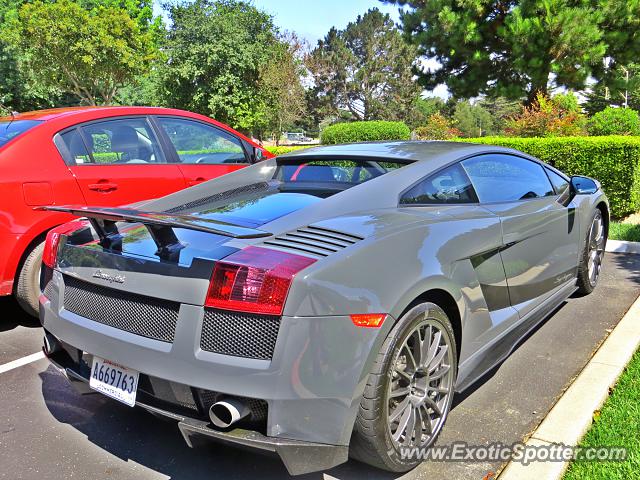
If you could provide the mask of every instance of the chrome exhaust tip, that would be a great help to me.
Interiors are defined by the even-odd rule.
[[[58,341],[53,335],[48,332],[45,332],[43,342],[43,351],[46,357],[48,357],[61,349],[60,343]]]
[[[233,398],[224,398],[224,399],[213,404],[209,410],[209,416],[213,425],[219,428],[227,428],[251,413],[250,409],[242,402]]]

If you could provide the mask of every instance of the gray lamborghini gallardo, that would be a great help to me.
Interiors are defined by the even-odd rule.
[[[450,142],[388,142],[314,148],[268,160],[189,189],[130,208],[48,207],[82,217],[48,234],[41,276],[40,317],[45,330],[45,354],[82,393],[96,392],[175,420],[186,441],[193,447],[205,438],[275,452],[293,475],[330,468],[351,457],[397,473],[413,468],[419,461],[402,453],[408,448],[429,448],[443,427],[456,392],[465,389],[508,355],[516,343],[574,292],[589,294],[598,282],[609,223],[609,204],[597,181],[584,177],[570,177],[534,158],[512,149]]]

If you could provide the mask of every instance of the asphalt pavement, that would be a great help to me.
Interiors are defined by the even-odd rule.
[[[139,409],[133,409],[98,395],[79,396],[45,359],[0,373],[0,479],[204,479],[289,478],[279,459],[215,444],[198,450],[186,447],[174,423],[161,420]],[[508,445],[523,439],[536,427],[640,293],[640,255],[607,254],[600,284],[592,295],[580,298],[571,298],[524,340],[507,360],[457,399],[439,440],[441,446],[462,440],[471,445],[486,445],[497,441]],[[39,351],[41,344],[41,331],[38,321],[23,314],[9,297],[0,300],[0,368],[8,363]],[[501,468],[500,462],[470,462],[440,463],[433,462],[424,464],[401,478],[420,479],[481,479]],[[349,462],[330,471],[296,478],[302,479],[391,479],[399,476],[371,468],[354,461]]]

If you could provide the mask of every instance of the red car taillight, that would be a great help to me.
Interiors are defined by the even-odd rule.
[[[259,247],[249,247],[231,255],[223,260],[216,263],[205,303],[209,307],[253,313],[273,315],[281,315],[292,280],[295,274],[315,262],[312,258]]]
[[[85,227],[89,224],[87,220],[75,220],[54,228],[47,233],[43,254],[43,263],[53,269],[55,266],[61,235],[66,235]]]

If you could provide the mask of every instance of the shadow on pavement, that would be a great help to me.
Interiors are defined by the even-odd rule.
[[[509,354],[504,359],[494,366],[481,377],[462,392],[457,392],[452,403],[452,410],[472,394],[485,383],[495,376],[504,362],[508,360],[511,355],[519,349],[522,345],[551,319],[565,306],[567,305],[567,301],[565,301],[554,309],[550,314],[537,324],[524,336],[515,344]]]
[[[275,456],[268,456],[252,450],[243,450],[215,443],[196,449],[189,448],[184,441],[174,421],[158,418],[139,408],[130,408],[99,394],[79,395],[51,365],[47,370],[41,373],[42,393],[48,410],[58,422],[72,426],[98,447],[125,462],[132,461],[174,479],[240,479],[253,478],[272,479],[293,478],[301,480],[318,480],[323,478],[323,472],[294,477],[290,477],[281,461]],[[372,468],[354,461],[350,461],[325,473],[333,477],[343,479],[360,479],[385,480],[395,478],[393,474]]]
[[[617,266],[627,271],[627,279],[637,285],[640,285],[640,255],[634,254],[628,254],[606,253],[606,255],[613,259]]]
[[[13,296],[9,296],[5,297],[0,297],[0,332],[12,330],[19,326],[22,326],[28,328],[39,328],[41,327],[39,319],[29,315],[22,310],[15,300]]]

